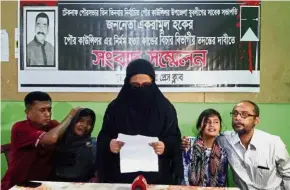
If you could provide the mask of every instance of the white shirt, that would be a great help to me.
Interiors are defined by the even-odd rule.
[[[290,190],[290,158],[285,146],[280,137],[255,129],[253,135],[247,150],[240,141],[238,134],[233,131],[229,131],[225,132],[217,139],[221,146],[227,151],[228,155],[228,159],[233,171],[233,177],[236,185],[243,190],[280,190],[284,189],[286,190]]]

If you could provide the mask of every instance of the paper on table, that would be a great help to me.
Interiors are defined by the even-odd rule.
[[[5,30],[1,30],[1,61],[9,61],[9,40],[7,31],[4,29]]]
[[[123,142],[125,143],[123,147],[121,148],[120,153],[120,167],[121,173],[125,173],[141,171],[149,172],[149,171],[153,172],[157,172],[159,171],[158,162],[158,156],[155,152],[153,148],[154,147],[149,146],[149,142],[150,143],[159,141],[157,137],[150,137],[139,135],[130,135],[118,134],[118,140]]]

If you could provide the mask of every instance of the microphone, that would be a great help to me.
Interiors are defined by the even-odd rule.
[[[131,189],[132,190],[147,190],[147,182],[145,178],[141,175],[137,176],[139,177],[136,177],[132,184]]]

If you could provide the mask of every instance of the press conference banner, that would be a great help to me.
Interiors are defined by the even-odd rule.
[[[260,88],[260,3],[251,4],[242,2],[216,1],[212,2],[202,1],[195,2],[171,1],[133,1],[129,2],[123,1],[90,2],[86,1],[59,1],[52,4],[39,4],[24,2],[20,3],[19,21],[20,35],[20,48],[18,82],[20,92],[36,90],[41,90],[49,92],[118,92],[123,84],[126,68],[129,62],[135,59],[142,58],[149,60],[155,68],[156,74],[156,82],[163,92],[259,92]]]

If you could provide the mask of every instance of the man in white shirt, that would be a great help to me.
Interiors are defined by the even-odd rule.
[[[280,137],[278,137],[254,128],[259,122],[259,107],[253,102],[246,100],[239,103],[234,107],[231,114],[232,116],[232,126],[235,131],[229,131],[222,133],[218,139],[217,139],[221,146],[227,150],[229,162],[232,168],[234,181],[237,186],[238,187],[243,190],[290,190],[290,158],[286,148]],[[183,138],[183,147],[186,143]]]

